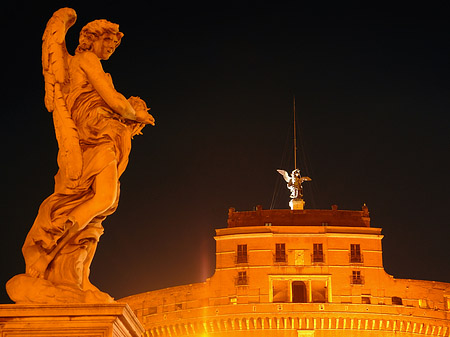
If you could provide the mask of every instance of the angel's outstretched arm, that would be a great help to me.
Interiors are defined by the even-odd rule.
[[[88,80],[99,94],[113,111],[119,114],[126,119],[133,120],[147,124],[154,124],[153,117],[145,111],[136,111],[127,99],[114,88],[111,78],[105,73],[98,57],[93,52],[83,52],[79,57],[80,66],[87,76]]]
[[[85,52],[79,55],[80,59],[80,67],[85,73],[90,83],[112,110],[127,119],[136,120],[136,112],[125,97],[114,89],[111,79],[108,76],[103,70],[100,60],[93,52]]]

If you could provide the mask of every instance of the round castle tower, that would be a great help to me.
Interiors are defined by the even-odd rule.
[[[371,227],[368,208],[364,205],[361,211],[338,210],[337,205],[328,210],[264,210],[259,206],[253,211],[237,212],[231,207],[228,216],[228,227],[216,229],[216,267],[214,275],[202,283],[174,287],[135,295],[120,300],[129,304],[145,327],[147,336],[313,336],[317,337],[382,336],[450,336],[450,284],[439,282],[396,279],[385,272],[382,261],[381,228]]]

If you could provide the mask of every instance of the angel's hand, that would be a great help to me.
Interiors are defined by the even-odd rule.
[[[155,121],[154,117],[145,110],[139,110],[136,110],[136,121],[137,121],[141,123],[155,125]]]
[[[136,121],[141,123],[155,125],[155,121],[152,115],[151,115],[146,111],[150,110],[147,106],[144,100],[136,96],[131,96],[128,100],[131,105],[135,111],[135,119]]]

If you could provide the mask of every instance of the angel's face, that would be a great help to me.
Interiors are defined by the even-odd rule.
[[[113,54],[118,43],[118,39],[116,35],[108,33],[104,33],[104,34],[100,36],[98,40],[96,40],[93,44],[93,50],[92,50],[97,56],[98,57],[103,60],[108,60],[111,55]]]

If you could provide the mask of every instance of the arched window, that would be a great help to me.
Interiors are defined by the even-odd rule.
[[[402,302],[402,298],[395,296],[393,296],[392,299],[392,305],[403,305]]]
[[[305,282],[301,281],[295,281],[293,282],[292,283],[292,302],[295,303],[306,303],[307,301],[307,288]]]

